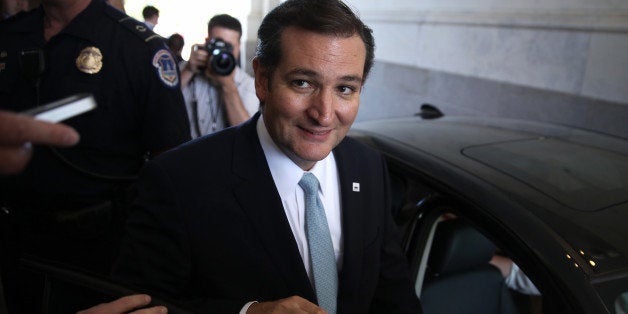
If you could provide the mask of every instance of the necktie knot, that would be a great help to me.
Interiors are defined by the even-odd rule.
[[[311,196],[313,195],[317,195],[319,186],[319,182],[316,177],[316,176],[311,173],[307,172],[305,172],[302,177],[298,184],[303,189],[306,194],[307,195]]]

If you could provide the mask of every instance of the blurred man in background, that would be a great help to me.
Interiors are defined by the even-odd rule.
[[[177,61],[177,63],[180,63],[185,60],[182,57],[182,50],[185,44],[185,42],[183,36],[177,33],[173,34],[168,38],[166,43],[171,50],[175,57]]]
[[[151,30],[153,30],[156,25],[158,24],[159,16],[159,11],[156,7],[152,6],[148,5],[150,6],[145,6],[142,11],[143,18],[144,20],[144,24]]]
[[[236,18],[225,14],[213,16],[208,25],[208,36],[205,44],[193,46],[188,62],[181,66],[181,84],[190,123],[192,138],[216,132],[230,126],[237,125],[247,120],[258,110],[259,102],[255,94],[254,79],[239,67],[240,49],[240,42],[242,34],[242,25]],[[229,73],[217,73],[209,64],[221,55],[213,56],[214,49],[210,44],[218,40],[226,45],[223,51],[231,53],[233,57],[234,67]]]

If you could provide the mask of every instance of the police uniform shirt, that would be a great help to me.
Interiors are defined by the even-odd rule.
[[[27,170],[17,177],[18,181],[10,183],[10,189],[21,194],[14,197],[21,198],[26,196],[47,206],[55,202],[63,203],[67,200],[99,198],[111,191],[112,181],[95,177],[123,178],[135,176],[142,164],[142,157],[147,150],[154,153],[169,149],[189,139],[189,125],[181,92],[176,62],[161,38],[146,28],[144,24],[131,18],[100,0],[93,0],[66,28],[46,42],[43,37],[44,13],[42,7],[16,16],[0,23],[0,110],[21,111],[78,93],[93,93],[97,102],[98,109],[65,121],[80,133],[81,141],[76,147],[58,150],[61,156],[80,169],[94,172],[96,176],[87,175],[70,167],[47,148],[37,147]],[[38,50],[43,50],[43,73],[39,74],[37,62],[30,61],[19,55]]]

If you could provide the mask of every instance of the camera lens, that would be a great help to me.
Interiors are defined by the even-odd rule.
[[[236,65],[235,58],[231,53],[223,51],[216,49],[212,54],[211,64],[211,68],[214,73],[225,76],[230,74],[234,69]]]
[[[212,72],[218,75],[226,76],[232,73],[236,65],[236,61],[234,55],[232,54],[233,46],[219,38],[214,38],[206,42],[205,48],[211,55],[209,62],[210,67]]]

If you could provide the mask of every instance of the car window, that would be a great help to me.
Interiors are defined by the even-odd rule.
[[[615,304],[615,310],[617,314],[624,314],[628,313],[628,292],[624,292],[616,299]]]
[[[513,261],[507,248],[500,248],[481,232],[466,215],[461,203],[441,194],[434,188],[416,179],[416,174],[408,173],[393,163],[389,165],[391,176],[391,184],[394,212],[397,212],[396,220],[404,232],[403,243],[415,283],[415,292],[421,298],[425,314],[455,312],[455,308],[459,306],[468,307],[475,303],[474,298],[485,300],[483,303],[499,307],[495,309],[498,313],[543,313],[543,298],[531,279],[515,263],[516,271],[514,276],[510,274],[511,264],[508,264],[508,272],[497,267]],[[457,288],[475,285],[479,285],[477,291],[458,293],[462,296],[452,300],[450,296]],[[481,307],[475,311],[483,312],[488,310]],[[458,277],[464,278],[457,284]],[[456,302],[468,302],[463,304],[456,304]]]
[[[461,211],[452,212],[444,211],[429,230],[430,236],[423,256],[419,263],[425,268],[416,277],[416,290],[424,305],[425,313],[451,313],[461,307],[473,309],[472,312],[521,313],[542,313],[542,296],[533,282],[513,261],[507,250],[498,247],[464,217],[458,216]],[[445,296],[453,294],[462,296],[452,300]],[[484,300],[479,304],[475,302],[479,299]],[[467,289],[476,290],[462,293]]]

